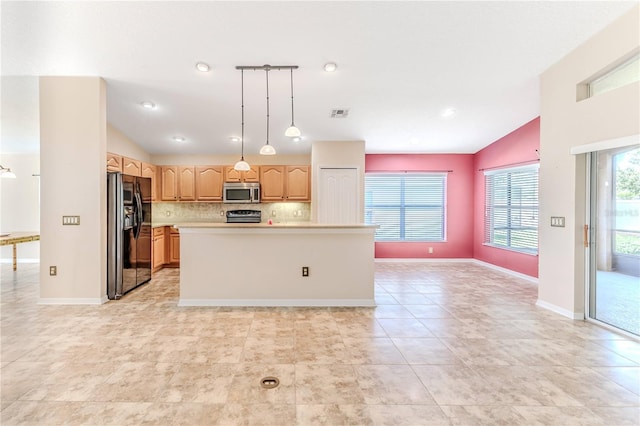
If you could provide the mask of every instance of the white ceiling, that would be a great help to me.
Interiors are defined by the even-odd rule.
[[[537,1],[405,2],[399,1],[181,2],[1,2],[2,23],[2,152],[38,151],[37,75],[101,75],[107,82],[108,121],[151,154],[225,154],[239,152],[239,146],[228,138],[240,134],[240,74],[235,65],[299,65],[294,74],[296,124],[303,131],[304,141],[295,143],[282,135],[290,122],[289,71],[270,71],[271,142],[281,154],[307,153],[313,140],[365,140],[367,153],[473,153],[539,115],[539,74],[639,2],[635,1]],[[266,108],[264,71],[245,71],[245,153],[255,153],[265,141]],[[329,118],[332,108],[350,108],[348,119]],[[197,61],[210,63],[212,71],[203,75],[194,68]],[[455,118],[443,119],[439,113],[450,106],[458,110]],[[335,74],[322,71],[323,64],[332,60],[339,65]],[[144,110],[139,103],[147,99],[158,105],[154,111]],[[174,135],[187,137],[183,144],[171,140]]]

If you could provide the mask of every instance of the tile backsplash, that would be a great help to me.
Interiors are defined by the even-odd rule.
[[[237,204],[212,203],[204,202],[158,202],[152,204],[152,222],[167,224],[191,222],[226,222],[226,211],[240,209],[260,210],[262,214],[262,222],[267,222],[269,218],[275,223],[310,222],[310,203],[295,203],[291,202],[281,203]]]

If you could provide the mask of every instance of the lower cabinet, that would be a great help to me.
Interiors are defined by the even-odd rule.
[[[172,267],[180,267],[180,237],[178,229],[171,227],[167,227],[169,231],[168,236],[169,236],[168,241],[166,245],[167,249],[167,257],[165,260],[165,266]]]
[[[152,270],[155,272],[165,267],[180,267],[180,237],[178,229],[168,226],[159,227],[153,228],[152,263]]]
[[[152,266],[152,271],[154,272],[161,269],[164,265],[165,253],[165,227],[158,227],[153,229],[153,238],[152,255],[153,259]]]

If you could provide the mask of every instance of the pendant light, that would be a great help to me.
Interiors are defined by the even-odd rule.
[[[285,132],[285,136],[293,138],[301,136],[301,131],[295,126],[294,121],[294,107],[293,84],[293,68],[291,68],[290,71],[291,101],[291,126],[287,128]]]
[[[260,150],[260,155],[275,155],[276,151],[274,147],[269,144],[269,73],[270,67],[265,65],[266,83],[266,142]]]
[[[244,150],[244,89],[244,70],[241,70],[241,158],[234,166],[234,170],[239,171],[250,171],[250,165],[245,161],[243,156]]]

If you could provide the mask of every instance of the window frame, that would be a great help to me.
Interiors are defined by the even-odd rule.
[[[367,212],[372,209],[397,209],[399,214],[398,222],[399,234],[399,239],[378,239],[378,231],[376,231],[375,242],[386,243],[384,242],[397,243],[422,243],[426,242],[433,243],[441,243],[447,241],[447,182],[448,172],[425,172],[421,171],[403,172],[377,172],[374,171],[365,173],[365,223],[372,224],[376,224],[369,220]],[[426,211],[437,209],[441,211],[440,223],[441,225],[441,235],[439,239],[407,239],[407,221],[406,212],[417,208],[421,208]],[[405,179],[410,176],[413,177],[417,176],[440,177],[442,180],[442,194],[441,203],[437,204],[430,203],[420,204],[406,204]],[[395,205],[383,204],[368,204],[367,199],[367,176],[401,178],[401,191],[399,204]]]
[[[484,238],[483,245],[500,249],[531,255],[537,256],[539,251],[540,208],[539,199],[539,163],[523,165],[522,166],[493,169],[484,171],[485,195],[484,217],[483,224]],[[489,185],[488,178],[494,176],[503,176],[506,175],[509,182],[508,186],[502,189],[507,193],[508,204],[499,205],[500,209],[506,210],[506,219],[509,223],[512,220],[512,211],[516,210],[520,212],[531,211],[535,212],[537,219],[536,227],[514,227],[511,223],[505,228],[507,232],[507,244],[505,245],[496,243],[494,237],[496,229],[495,222],[495,213],[497,204],[494,202],[490,205],[490,199],[495,200],[495,194],[496,184]],[[513,189],[511,179],[511,174],[516,173],[520,173],[534,170],[536,174],[535,191],[537,195],[535,205],[524,205],[515,206],[512,202],[512,197]],[[526,230],[526,228],[536,229],[536,248],[514,247],[512,244],[512,232]],[[489,193],[490,189],[494,192]]]

